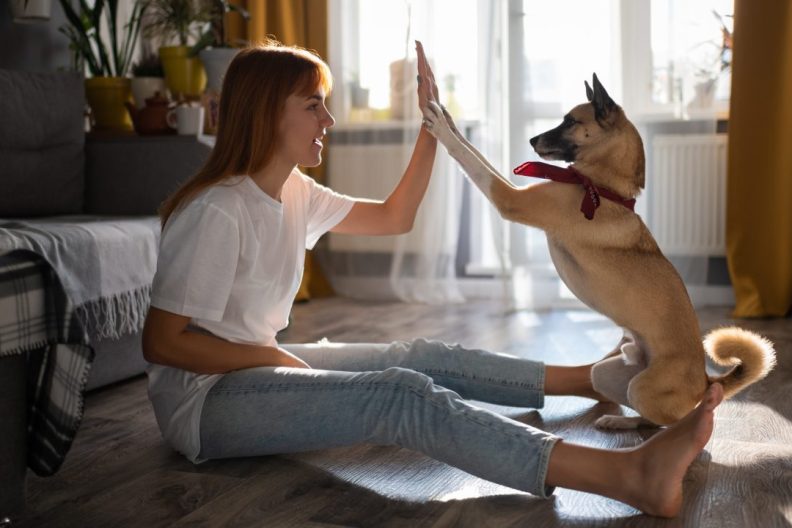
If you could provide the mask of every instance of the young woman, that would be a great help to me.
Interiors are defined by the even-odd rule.
[[[427,186],[436,150],[435,140],[424,129],[419,133],[411,161],[395,189],[384,202],[357,199],[335,193],[302,174],[296,167],[320,164],[323,137],[334,122],[324,103],[332,82],[327,64],[306,50],[270,43],[241,51],[229,66],[223,86],[216,145],[205,167],[163,204],[160,255],[143,336],[144,355],[149,362],[149,394],[163,438],[192,461],[314,450],[363,442],[403,445],[479,476],[545,498],[559,485],[613,497],[654,515],[673,516],[680,510],[682,475],[712,434],[713,410],[722,398],[719,386],[712,387],[704,403],[676,426],[662,432],[635,449],[608,451],[570,444],[553,435],[466,403],[463,398],[514,406],[541,407],[545,394],[571,394],[597,398],[589,379],[590,366],[561,367],[423,340],[377,345],[312,344],[280,347],[275,334],[284,328],[302,273],[304,253],[325,231],[366,235],[389,235],[409,231]],[[418,104],[438,97],[432,73],[419,48]]]

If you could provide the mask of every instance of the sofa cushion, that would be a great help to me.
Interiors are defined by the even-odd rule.
[[[0,217],[38,216],[82,212],[84,181],[84,114],[85,99],[83,78],[75,73],[35,73],[0,69],[0,171]]]

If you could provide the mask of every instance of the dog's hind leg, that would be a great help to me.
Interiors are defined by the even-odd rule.
[[[628,389],[631,380],[646,368],[646,361],[643,353],[630,335],[626,333],[616,349],[594,365],[591,370],[592,386],[596,392],[604,396],[613,402],[631,407],[628,395]]]
[[[630,383],[628,390],[628,396],[632,408],[645,418],[660,425],[671,425],[677,422],[690,412],[700,401],[707,388],[707,382],[705,377],[692,374],[686,375],[682,367],[676,366],[669,362],[654,358],[651,366],[636,376]]]
[[[625,335],[617,347],[602,360],[596,363],[591,370],[592,385],[594,390],[616,403],[626,406],[631,407],[628,395],[629,385],[633,378],[645,370],[647,365],[644,354],[629,331]],[[622,429],[636,429],[640,427],[655,427],[653,423],[640,416],[630,417],[611,415],[606,415],[599,418],[595,423],[596,428],[613,430]]]
[[[643,427],[658,427],[656,424],[640,416],[630,416],[604,415],[596,420],[595,427],[606,430],[628,430],[637,429]]]

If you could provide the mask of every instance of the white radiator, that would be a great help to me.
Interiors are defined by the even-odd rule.
[[[380,200],[385,199],[393,189],[401,176],[406,165],[403,159],[401,144],[339,144],[332,144],[328,162],[328,183],[335,191],[352,196]],[[395,242],[392,236],[380,237],[354,236],[331,234],[329,236],[329,246],[331,250],[342,252],[391,252]]]
[[[668,255],[705,256],[724,256],[725,252],[726,184],[727,137],[724,133],[701,135],[656,135],[652,143],[652,167],[650,189],[650,228],[662,251]]]

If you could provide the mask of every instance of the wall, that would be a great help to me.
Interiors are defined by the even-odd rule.
[[[0,0],[0,68],[37,72],[47,72],[72,69],[68,38],[57,29],[67,23],[59,0],[52,0],[51,17],[49,21],[26,23],[15,23],[12,18],[9,0]],[[118,14],[121,20],[127,19],[131,13],[135,0],[119,0]],[[74,7],[79,4],[78,0],[70,0]]]
[[[0,68],[39,72],[55,71],[70,68],[70,54],[66,36],[58,32],[58,27],[65,24],[65,16],[57,0],[53,1],[50,21],[26,23],[17,23],[13,22],[9,0],[2,0],[0,4]]]

